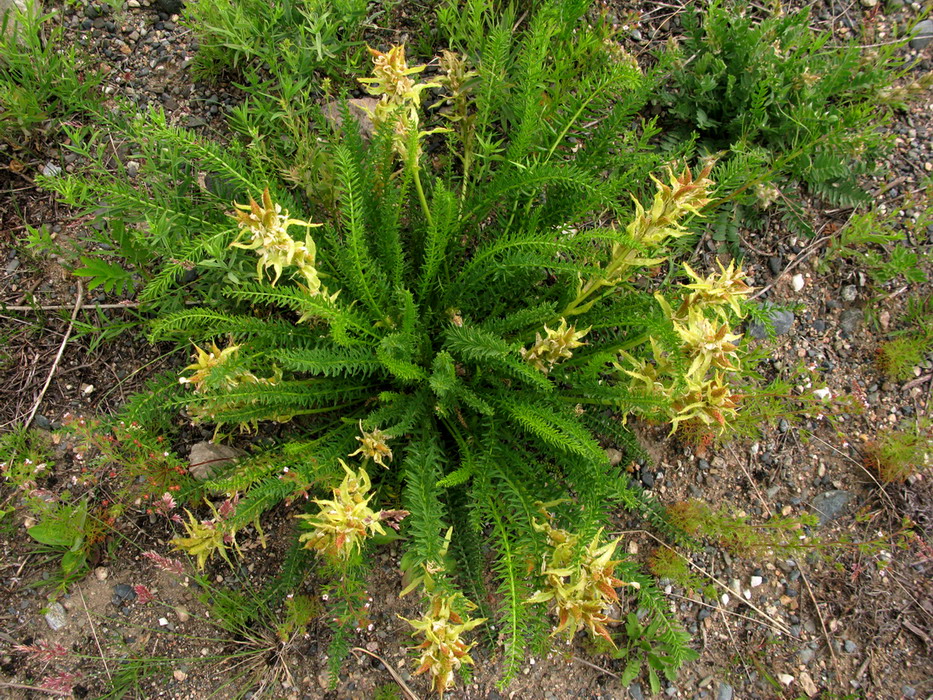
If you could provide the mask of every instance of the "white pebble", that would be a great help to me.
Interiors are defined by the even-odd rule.
[[[752,576],[750,580],[750,584],[751,588],[755,588],[763,584],[763,578],[760,576]]]
[[[793,276],[791,281],[792,287],[794,291],[799,291],[803,289],[804,285],[804,279],[801,273]]]
[[[168,625],[169,623],[167,619],[168,618],[162,617],[158,619],[158,621],[159,625],[164,627]]]

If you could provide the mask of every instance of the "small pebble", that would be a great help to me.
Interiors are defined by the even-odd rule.
[[[59,630],[67,624],[67,615],[65,609],[61,604],[56,602],[50,605],[44,616],[47,623],[50,628],[55,631]]]

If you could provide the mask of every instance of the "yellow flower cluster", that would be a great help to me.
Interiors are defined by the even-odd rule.
[[[282,374],[280,368],[273,366],[271,377],[258,377],[250,371],[241,368],[227,369],[223,365],[234,361],[240,346],[231,345],[221,350],[213,343],[207,351],[195,345],[196,361],[183,369],[194,373],[187,377],[180,377],[179,383],[193,385],[196,394],[205,394],[212,390],[230,391],[245,386],[273,386],[279,383]],[[195,419],[214,419],[217,412],[234,410],[243,405],[242,400],[219,395],[202,404],[192,404],[187,407],[189,415]],[[215,372],[219,372],[219,379],[212,384],[209,380]],[[280,422],[291,420],[290,414],[277,417]]]
[[[354,452],[348,455],[350,457],[361,455],[365,458],[371,459],[376,463],[385,468],[389,467],[382,461],[387,458],[390,462],[393,457],[392,449],[388,447],[387,442],[389,435],[378,429],[368,432],[364,431],[362,427],[362,421],[360,421],[360,430],[363,437],[356,437],[357,441],[361,443],[359,448]]]
[[[593,637],[601,637],[615,646],[606,625],[616,621],[606,612],[620,600],[616,588],[623,586],[640,587],[637,582],[628,583],[616,578],[613,573],[620,560],[612,559],[620,540],[601,543],[602,528],[579,555],[580,536],[552,526],[550,514],[543,510],[546,520],[542,523],[534,522],[535,530],[546,533],[550,551],[543,563],[542,570],[546,587],[532,595],[526,602],[530,604],[550,602],[559,620],[554,635],[564,632],[571,639],[585,627]]]
[[[627,228],[628,235],[635,241],[644,246],[655,246],[688,233],[679,221],[687,214],[700,215],[700,210],[709,203],[708,188],[714,183],[708,178],[713,163],[708,163],[695,180],[689,168],[685,167],[679,176],[675,176],[672,170],[668,170],[669,184],[664,183],[652,177],[657,189],[651,208],[646,211],[639,202],[635,199],[636,215]]]
[[[170,541],[175,548],[184,551],[189,555],[195,557],[198,569],[203,570],[208,560],[212,558],[215,553],[219,553],[224,560],[231,563],[227,553],[227,545],[231,545],[238,551],[240,551],[235,539],[235,530],[221,528],[221,517],[212,503],[206,501],[215,516],[212,520],[199,521],[187,509],[188,522],[183,523],[187,533],[187,537],[176,537]]]
[[[459,601],[470,610],[475,607],[461,596],[439,593],[432,596],[427,611],[421,619],[414,620],[402,618],[414,628],[413,636],[421,636],[425,640],[413,648],[421,652],[417,661],[418,667],[414,675],[430,672],[432,676],[432,689],[442,697],[454,682],[454,673],[464,664],[473,665],[473,661],[468,652],[475,643],[466,643],[461,637],[464,632],[470,631],[485,622],[485,618],[472,619],[463,617],[453,609],[455,602]]]
[[[319,508],[318,513],[297,515],[297,518],[307,521],[314,530],[300,536],[299,541],[305,543],[305,548],[315,550],[333,563],[345,562],[361,550],[363,541],[376,534],[386,534],[380,521],[387,520],[391,526],[406,515],[407,511],[375,511],[369,507],[371,483],[368,473],[361,467],[358,472],[353,472],[344,461],[339,461],[346,474],[339,487],[333,489],[333,499],[314,499]]]
[[[578,332],[575,326],[568,326],[566,319],[561,317],[560,326],[556,329],[550,329],[546,326],[544,327],[545,337],[536,332],[536,342],[528,349],[522,348],[520,352],[524,360],[542,372],[548,373],[555,364],[572,357],[572,350],[585,344],[579,340],[589,332],[589,328]]]
[[[740,396],[733,391],[727,379],[727,373],[739,370],[736,342],[742,336],[731,332],[727,308],[739,317],[743,316],[739,301],[752,290],[744,281],[741,270],[731,264],[725,269],[720,263],[720,272],[704,278],[685,265],[686,272],[693,281],[683,286],[688,292],[676,312],[662,295],[655,295],[681,341],[681,351],[690,364],[682,383],[678,383],[674,364],[663,353],[655,340],[651,339],[653,361],[639,360],[624,352],[619,353],[628,366],[615,366],[631,377],[633,388],[652,394],[658,394],[670,399],[672,432],[676,431],[680,424],[701,425],[722,432],[730,419],[736,416]]]
[[[410,76],[418,74],[427,67],[423,65],[408,67],[404,45],[398,45],[385,52],[369,48],[374,64],[372,77],[358,79],[366,86],[369,94],[381,98],[372,114],[373,125],[393,124],[394,134],[393,147],[402,158],[408,158],[409,135],[413,131],[417,133],[416,147],[420,150],[420,138],[429,134],[418,132],[421,94],[425,89],[439,87],[440,83],[428,82],[417,83]]]
[[[708,190],[713,183],[708,177],[712,167],[710,162],[695,179],[688,166],[677,176],[669,169],[669,182],[666,184],[652,177],[656,185],[656,191],[651,207],[647,210],[635,199],[635,216],[626,228],[628,241],[615,243],[612,248],[609,261],[599,275],[582,284],[577,296],[564,310],[563,316],[577,315],[586,312],[600,297],[593,294],[604,287],[615,287],[627,279],[632,269],[636,267],[652,267],[664,261],[666,257],[653,257],[645,253],[653,254],[670,240],[686,235],[687,231],[681,221],[687,215],[701,216],[700,210],[709,203]]]
[[[287,232],[290,226],[296,225],[308,228],[321,225],[290,218],[287,211],[283,212],[280,205],[273,203],[268,187],[263,192],[261,205],[251,197],[248,204],[233,203],[236,209],[234,216],[242,233],[230,246],[256,251],[259,255],[257,266],[257,276],[261,278],[263,271],[271,268],[274,272],[273,285],[279,280],[285,268],[296,267],[303,277],[309,293],[313,295],[321,293],[321,284],[315,265],[316,246],[310,236],[306,235],[304,242],[297,241]],[[247,232],[247,238],[244,243],[239,240]]]

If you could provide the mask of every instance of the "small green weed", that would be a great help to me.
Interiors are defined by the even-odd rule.
[[[41,14],[31,12],[16,18],[14,31],[0,31],[0,140],[19,150],[29,150],[47,133],[58,130],[62,122],[94,112],[103,100],[98,88],[101,78],[77,53],[74,47],[64,48],[64,29],[55,13]],[[37,7],[37,3],[29,3],[30,7]]]
[[[911,297],[908,302],[902,322],[906,327],[891,333],[888,340],[881,343],[877,352],[877,363],[884,374],[895,380],[906,381],[914,377],[914,369],[923,364],[926,358],[933,350],[933,299]]]
[[[761,524],[754,524],[745,513],[732,514],[721,508],[715,508],[698,499],[670,505],[671,518],[679,527],[692,536],[711,540],[739,555],[748,555],[753,552],[767,557],[805,552],[821,547],[818,540],[805,537],[803,533],[819,521],[815,515],[786,516],[774,515]]]
[[[676,551],[666,547],[660,547],[652,553],[649,563],[649,568],[657,577],[670,579],[686,589],[698,592],[712,600],[717,598],[716,589],[712,582],[691,569],[685,557]]]
[[[376,688],[373,696],[373,700],[402,700],[401,692],[398,686],[394,684],[384,684]]]
[[[625,643],[610,653],[614,658],[621,659],[626,664],[619,681],[622,687],[628,687],[638,676],[642,668],[648,668],[647,672],[650,691],[654,696],[661,692],[661,678],[672,684],[677,678],[677,665],[659,649],[659,636],[662,631],[656,620],[650,622],[640,618],[633,611],[625,616]],[[688,661],[699,658],[698,652],[690,650]]]
[[[829,245],[822,264],[824,270],[827,263],[844,258],[853,261],[860,269],[865,271],[876,285],[884,285],[895,280],[901,280],[911,283],[922,283],[928,279],[921,266],[922,256],[910,246],[906,231],[922,232],[933,219],[933,214],[926,211],[906,226],[899,225],[894,214],[883,215],[876,208],[866,212],[853,214],[849,222],[841,228]]]
[[[0,436],[0,475],[16,489],[24,493],[36,488],[38,480],[44,477],[54,463],[52,445],[48,434],[36,430],[28,429],[19,426]]]
[[[908,427],[899,429],[894,428],[881,431],[877,437],[865,446],[864,450],[866,467],[877,476],[882,483],[902,482],[913,475],[929,469],[933,464],[933,422],[924,418],[918,418]]]
[[[290,0],[272,3],[261,0],[204,0],[186,5],[185,20],[198,37],[197,67],[204,75],[213,76],[230,70],[260,83],[260,71],[311,76],[317,71],[335,72],[335,68],[349,68],[347,55],[355,46],[358,54],[361,47],[358,35],[367,14],[368,0],[338,0],[334,2],[319,0]]]
[[[64,591],[70,583],[81,579],[87,573],[92,549],[102,538],[102,532],[95,524],[94,516],[89,516],[89,506],[86,498],[74,503],[65,503],[49,504],[40,516],[37,524],[27,529],[29,536],[41,545],[38,551],[60,560],[60,574],[44,583],[54,584],[60,591]]]
[[[875,127],[891,114],[880,97],[896,77],[899,64],[890,45],[869,59],[858,45],[832,45],[830,34],[811,31],[808,11],[767,11],[750,3],[714,2],[706,6],[696,3],[682,13],[684,35],[670,45],[665,58],[674,62],[659,100],[670,110],[663,118],[686,139],[693,130],[700,135],[700,149],[727,154],[713,175],[723,188],[724,199],[739,207],[722,210],[714,227],[719,238],[734,243],[737,226],[763,224],[762,211],[775,203],[784,224],[799,233],[812,234],[801,207],[784,193],[801,181],[815,194],[837,207],[865,204],[870,199],[858,184],[858,176],[870,170],[886,139]]]

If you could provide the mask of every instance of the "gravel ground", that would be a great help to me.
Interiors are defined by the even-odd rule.
[[[901,485],[878,486],[863,466],[864,443],[882,428],[931,411],[933,355],[916,366],[914,379],[897,383],[880,375],[874,360],[881,332],[896,327],[908,296],[930,296],[931,284],[873,286],[858,267],[839,260],[825,265],[825,243],[791,237],[775,222],[764,235],[743,234],[746,268],[762,299],[775,304],[776,339],[767,342],[766,377],[782,376],[802,362],[835,396],[852,395],[865,406],[861,414],[763,426],[761,437],[719,448],[697,448],[668,440],[661,428],[639,428],[655,462],[636,476],[666,504],[697,497],[756,518],[816,512],[821,520],[812,533],[839,545],[824,556],[767,557],[761,551],[739,557],[711,545],[692,557],[693,565],[722,584],[716,601],[663,581],[672,607],[692,635],[701,657],[661,691],[664,697],[712,700],[819,697],[821,692],[876,698],[933,698],[933,585],[933,550],[929,543],[933,493],[928,471]],[[142,551],[166,552],[169,526],[142,514],[124,535],[136,543],[102,559],[93,574],[48,609],[44,590],[26,587],[50,573],[17,530],[0,532],[0,682],[26,684],[59,673],[77,673],[76,697],[99,697],[99,680],[128,667],[120,659],[149,656],[165,659],[153,680],[140,680],[137,697],[203,698],[236,696],[235,669],[214,659],[244,648],[245,642],[215,628],[191,584],[158,570]],[[197,41],[180,20],[178,2],[130,0],[120,7],[79,1],[62,9],[73,40],[95,55],[109,94],[129,98],[139,106],[161,105],[174,123],[200,131],[223,132],[224,113],[241,98],[233,86],[197,82],[191,71]],[[502,691],[494,685],[501,664],[493,649],[479,645],[473,682],[450,695],[463,698],[636,699],[650,694],[642,683],[619,687],[620,662],[592,655],[583,647],[528,660],[515,684]],[[288,666],[292,676],[269,690],[271,698],[368,698],[392,680],[380,662],[360,653],[349,661],[336,691],[326,681],[326,631],[313,625],[308,634],[273,653],[256,640],[251,648],[268,671]],[[869,186],[881,207],[908,223],[928,205],[923,188],[933,170],[933,111],[928,99],[895,118],[895,151]],[[131,356],[140,367],[158,354],[136,339],[126,339],[92,356],[82,344],[70,345],[60,372],[39,415],[38,428],[54,427],[65,412],[104,410],[109,405],[82,387],[106,386]],[[383,657],[422,698],[428,695],[424,679],[411,680],[406,663],[407,627],[396,615],[416,616],[415,601],[399,598],[398,556],[391,551],[382,555],[370,578],[373,627],[360,633],[358,645]],[[76,291],[55,260],[34,261],[9,234],[2,239],[0,299],[17,304],[30,287],[42,303],[70,304]],[[845,37],[870,24],[874,42],[883,42],[921,10],[920,5],[827,2],[814,7],[815,21]],[[629,48],[646,56],[651,43],[678,29],[673,6],[613,3],[620,22],[630,24]],[[45,222],[65,235],[83,225],[32,191],[2,213],[3,230]],[[60,343],[59,320],[48,318],[48,332],[26,335],[16,368],[34,366],[32,375],[20,373],[12,393],[27,397],[45,375],[42,362]],[[232,572],[218,565],[211,575],[240,590],[256,589],[275,572],[283,552],[273,550]],[[630,554],[643,560],[658,545],[635,520],[618,523]],[[852,213],[804,200],[820,232],[843,226]],[[59,445],[59,484],[77,483],[81,473],[73,445]],[[11,647],[41,642],[60,643],[77,654],[45,661]],[[913,538],[898,550],[890,536],[904,515],[926,529],[925,539]],[[917,75],[931,69],[931,46],[920,37],[905,52]],[[910,245],[925,256],[929,276],[933,227],[912,232]],[[720,249],[711,240],[698,247],[694,267],[710,270]],[[35,169],[76,166],[68,156],[52,147]],[[265,526],[271,542],[291,527],[284,509]],[[0,698],[41,697],[35,690],[0,686]],[[29,403],[19,402],[6,418],[22,416]],[[317,597],[319,582],[310,580],[302,592]],[[93,658],[102,653],[111,661],[105,670]],[[877,542],[877,548],[857,547],[855,542]]]

